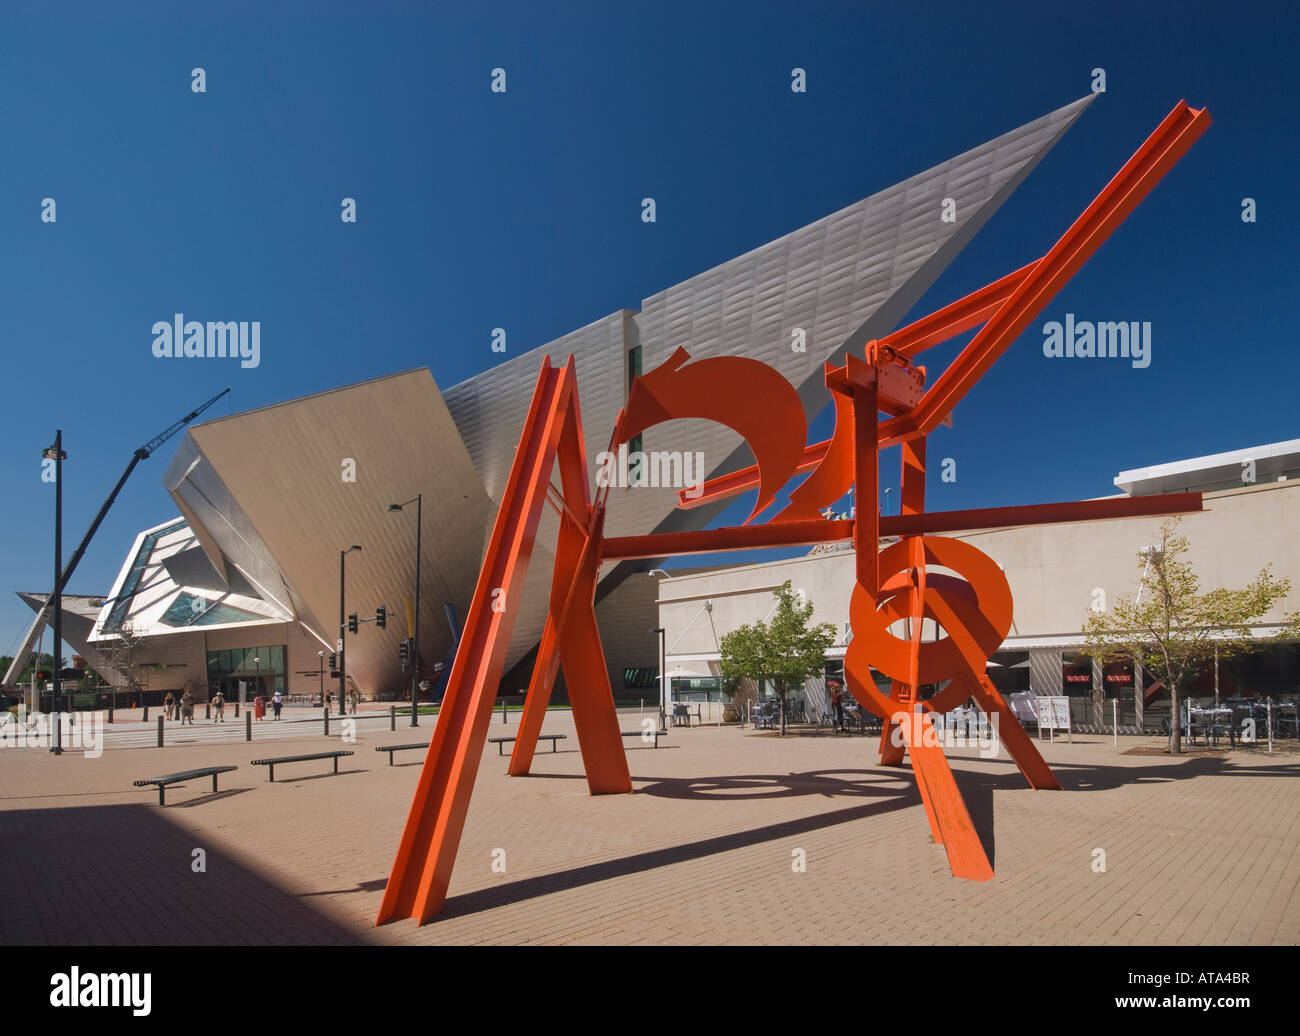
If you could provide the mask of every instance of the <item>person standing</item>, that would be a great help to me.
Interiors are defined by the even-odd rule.
[[[264,718],[265,712],[265,700],[260,692],[254,698],[255,719],[260,722]]]
[[[273,718],[274,721],[279,721],[281,717],[281,711],[283,703],[283,697],[281,692],[277,689],[272,698]]]
[[[831,700],[834,713],[836,730],[844,729],[845,719],[843,700],[843,685],[838,682],[831,682]]]
[[[173,694],[169,690],[164,699],[164,704],[166,712],[166,717],[168,721],[173,720],[175,707],[176,703]]]
[[[356,714],[360,697],[358,690],[354,687],[350,689],[349,696],[349,701],[350,713],[354,715]]]
[[[195,699],[189,690],[185,690],[181,699],[181,722],[183,726],[188,719],[189,725],[193,725],[193,712]]]
[[[211,703],[214,709],[214,722],[224,722],[224,708],[225,700],[219,689],[212,699]]]

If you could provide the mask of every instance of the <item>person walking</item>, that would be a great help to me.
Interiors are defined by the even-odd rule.
[[[225,700],[219,689],[211,701],[214,711],[214,721],[219,723],[224,722],[224,708]]]
[[[831,687],[831,700],[834,713],[836,731],[843,730],[845,723],[845,715],[843,701],[843,685],[836,681],[828,681]]]
[[[260,692],[254,699],[254,710],[255,719],[260,722],[264,718],[265,712],[265,700]]]
[[[188,721],[189,725],[193,725],[194,698],[190,691],[186,690],[181,699],[181,722],[183,726]]]
[[[169,690],[164,699],[164,704],[166,712],[166,717],[169,722],[174,719],[173,715],[176,704],[173,694]]]
[[[279,721],[281,717],[281,711],[283,704],[283,697],[281,692],[277,689],[272,698],[273,718],[274,721]]]
[[[354,686],[349,693],[349,710],[351,714],[356,715],[360,697],[359,692]]]

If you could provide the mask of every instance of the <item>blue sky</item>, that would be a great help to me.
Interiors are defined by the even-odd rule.
[[[10,497],[0,513],[0,653],[10,653],[31,615],[10,591],[47,589],[52,579],[52,486],[41,481],[39,453],[61,425],[65,439],[65,550],[71,550],[134,449],[224,386],[234,389],[209,415],[222,415],[425,364],[444,387],[491,366],[490,329],[507,328],[510,356],[539,345],[870,194],[1088,93],[1093,67],[1106,69],[1107,89],[913,311],[918,316],[1042,254],[1180,98],[1210,109],[1215,124],[1049,307],[1043,317],[1151,321],[1154,360],[1144,371],[1119,361],[1046,360],[1039,320],[999,362],[931,441],[930,456],[957,460],[957,483],[931,485],[930,506],[940,509],[1102,496],[1120,469],[1295,437],[1296,191],[1300,158],[1294,111],[1295,15],[1283,4],[1124,4],[1002,5],[658,2],[651,3],[433,4],[8,4],[0,15],[0,275],[4,289],[0,320],[7,406],[0,418],[0,472]],[[176,514],[160,480],[179,436],[136,470],[68,590],[106,593],[136,532]],[[260,320],[261,365],[155,359],[151,326],[179,311],[196,320]],[[642,197],[657,199],[658,223],[640,222]],[[807,69],[808,93],[791,93],[790,70]],[[358,222],[340,222],[341,198],[356,198]],[[507,93],[489,91],[492,68],[506,69]],[[1258,222],[1241,222],[1242,198],[1256,198]],[[43,198],[56,199],[57,223],[40,221]],[[206,93],[191,92],[193,67],[206,70]],[[951,349],[926,355],[932,372],[953,354]]]

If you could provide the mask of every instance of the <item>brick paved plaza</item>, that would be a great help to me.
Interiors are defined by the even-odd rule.
[[[874,765],[875,738],[742,733],[733,728],[673,729],[657,751],[628,739],[634,795],[589,797],[568,713],[551,712],[544,732],[569,734],[558,753],[540,748],[531,778],[509,779],[493,744],[483,757],[446,909],[435,923],[372,926],[424,752],[403,752],[391,769],[374,746],[425,739],[432,726],[362,734],[334,777],[325,761],[277,768],[275,785],[250,759],[334,748],[338,738],[276,742],[260,729],[254,742],[108,750],[98,759],[20,747],[0,751],[0,881],[5,892],[0,931],[4,944],[611,943],[1296,944],[1300,939],[1300,755],[1256,749],[1205,751],[1172,760],[1153,739],[1087,736],[1042,747],[1067,791],[1032,792],[1006,757],[983,761],[974,748],[948,751],[998,876],[986,885],[954,880],[930,832],[910,774]],[[214,764],[238,764],[213,796],[209,779],[170,788],[163,809],[153,788],[132,789],[132,779]],[[206,873],[194,873],[190,862],[197,847],[206,851]],[[515,733],[517,715],[503,728],[497,714],[490,734]],[[1106,873],[1092,870],[1096,848],[1106,850]],[[806,853],[806,873],[791,870],[797,848]],[[491,869],[496,849],[505,850],[505,874]]]

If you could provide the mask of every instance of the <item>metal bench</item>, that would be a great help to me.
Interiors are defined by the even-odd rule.
[[[551,740],[553,752],[557,751],[556,742],[561,739],[566,739],[568,735],[556,734],[544,734],[538,736],[538,740]],[[517,739],[513,737],[494,737],[487,739],[491,743],[498,743],[499,756],[503,755],[503,744],[513,742]]]
[[[218,791],[217,782],[217,774],[236,770],[238,767],[234,765],[226,765],[194,769],[161,776],[133,781],[133,786],[140,787],[155,785],[158,789],[160,806],[165,805],[165,790],[166,786],[208,776],[212,777],[212,789],[214,793]]]
[[[633,737],[642,738],[646,733],[650,733],[653,737],[653,747],[658,748],[658,740],[660,736],[667,736],[668,731],[665,729],[659,729],[648,732],[641,730],[620,732],[622,737]]]
[[[255,760],[250,761],[250,765],[267,765],[269,769],[269,781],[274,782],[274,769],[275,765],[297,762],[324,759],[333,759],[334,774],[338,774],[338,758],[353,755],[353,751],[337,750],[333,751]]]
[[[397,751],[420,749],[424,749],[429,747],[429,742],[397,745],[377,746],[375,752],[389,752],[389,765],[393,766],[393,754]]]

